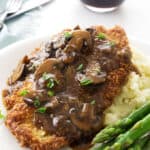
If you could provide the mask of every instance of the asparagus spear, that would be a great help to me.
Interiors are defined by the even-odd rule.
[[[150,114],[149,114],[141,120],[136,123],[132,128],[125,133],[120,136],[113,145],[108,148],[108,150],[122,150],[129,147],[131,145],[139,138],[145,134],[150,131]]]
[[[89,149],[91,150],[103,150],[107,148],[107,147],[112,145],[113,144],[115,140],[113,140],[103,143],[99,143],[95,144],[92,148]]]
[[[131,147],[132,148],[127,149],[130,150],[143,150],[143,149],[147,143],[150,139],[150,135],[148,134],[144,136],[143,137],[138,139]]]
[[[115,137],[121,133],[125,132],[128,129],[135,123],[140,120],[149,113],[150,113],[150,103],[148,103],[144,105],[130,114],[128,117],[121,120],[117,122],[113,125],[111,125],[105,128],[97,134],[95,138],[94,138],[92,142],[93,144],[102,142],[112,139],[114,137]]]
[[[150,140],[149,140],[142,150],[149,150],[150,148]]]
[[[101,143],[97,143],[99,144],[95,144],[92,148],[89,149],[92,150],[103,150],[105,146],[105,144]]]

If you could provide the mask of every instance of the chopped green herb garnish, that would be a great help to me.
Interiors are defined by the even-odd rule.
[[[80,71],[83,69],[83,64],[80,64],[77,68],[77,69],[75,70]]]
[[[97,36],[98,39],[102,40],[106,39],[106,35],[103,33],[99,33]]]
[[[86,79],[84,79],[80,81],[80,83],[83,87],[84,86],[88,85],[92,83],[92,80]]]
[[[58,84],[59,84],[59,82],[56,78],[54,81]]]
[[[0,111],[0,119],[4,119],[6,117],[1,113],[1,109]]]
[[[54,79],[50,78],[47,84],[47,88],[51,88],[50,89],[54,87],[54,81],[55,83]]]
[[[48,80],[50,78],[49,73],[48,75],[45,71],[45,74],[44,72],[42,76],[43,80]]]
[[[51,90],[47,92],[48,96],[52,97],[53,95],[54,97],[54,91],[51,91]]]
[[[37,109],[37,112],[41,113],[45,113],[46,111],[46,107],[41,107]]]
[[[65,32],[64,35],[66,40],[69,40],[72,36],[73,35],[69,32]]]
[[[117,44],[113,41],[110,41],[109,44],[112,48],[113,47]]]
[[[29,70],[33,71],[34,70],[36,69],[36,65],[34,64],[32,64],[29,68]]]
[[[55,84],[59,84],[59,81],[57,79],[49,78],[47,84],[46,83],[47,88],[52,89],[53,88]]]
[[[18,94],[21,96],[26,96],[29,92],[29,91],[25,89],[23,90]]]
[[[39,107],[41,104],[39,100],[40,99],[35,99],[34,101],[34,105],[35,107]]]
[[[93,105],[97,102],[94,100],[92,100],[91,103]]]

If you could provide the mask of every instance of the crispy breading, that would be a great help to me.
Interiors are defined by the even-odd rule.
[[[6,107],[8,114],[7,112],[6,122],[5,120],[6,125],[10,130],[16,137],[21,144],[22,146],[29,147],[33,150],[56,150],[67,145],[67,139],[66,141],[64,137],[58,137],[55,135],[48,135],[44,130],[36,128],[34,124],[33,125],[34,112],[34,108],[29,107],[28,105],[23,102],[21,95],[20,97],[19,93],[21,90],[26,89],[30,90],[32,83],[25,81],[22,87],[11,94],[3,98],[4,104]],[[124,80],[124,78],[128,75],[129,71],[134,70],[134,67],[123,64],[122,63],[122,68],[120,68],[109,73],[109,74],[106,82],[109,84],[106,84],[104,92],[104,98],[108,100],[108,101],[105,102],[110,102],[111,105],[111,100],[109,100],[110,99],[118,94],[120,90],[120,86]],[[127,47],[128,47],[128,40],[124,31],[121,27],[117,26],[113,28],[108,30],[102,26],[98,26],[94,27],[98,32],[102,32],[106,34],[108,38],[116,42],[120,48]]]
[[[124,30],[124,29],[119,26],[116,26],[108,30],[109,29],[107,29],[103,26],[94,26],[94,27],[97,31],[98,32],[102,32],[104,33],[109,37],[107,38],[113,41],[115,41],[115,43],[117,43],[120,48],[128,47],[128,43],[129,45],[128,40],[128,39]]]
[[[67,141],[62,137],[57,137],[54,135],[48,135],[41,129],[36,128],[33,124],[32,122],[34,113],[34,108],[28,107],[28,105],[23,102],[22,98],[19,94],[23,89],[27,89],[30,90],[30,87],[33,85],[29,82],[25,82],[23,86],[23,87],[18,90],[14,91],[12,95],[7,97],[8,98],[4,98],[4,103],[6,107],[8,112],[5,123],[6,125],[10,130],[16,137],[18,139],[22,146],[30,147],[33,150],[56,150],[63,146],[67,145]]]

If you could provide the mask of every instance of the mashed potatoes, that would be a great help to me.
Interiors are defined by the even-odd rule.
[[[107,125],[111,124],[122,118],[126,116],[134,110],[139,107],[145,103],[150,100],[150,63],[147,58],[146,58],[140,54],[134,52],[133,55],[133,62],[138,68],[141,74],[142,75],[139,75],[133,72],[130,74],[129,79],[125,86],[123,88],[120,94],[115,98],[114,102],[105,112],[104,124]]]

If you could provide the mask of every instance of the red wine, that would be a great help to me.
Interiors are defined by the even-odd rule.
[[[123,4],[121,3],[125,0],[80,0],[87,5],[95,7],[106,8],[110,8],[119,6],[121,4]]]

